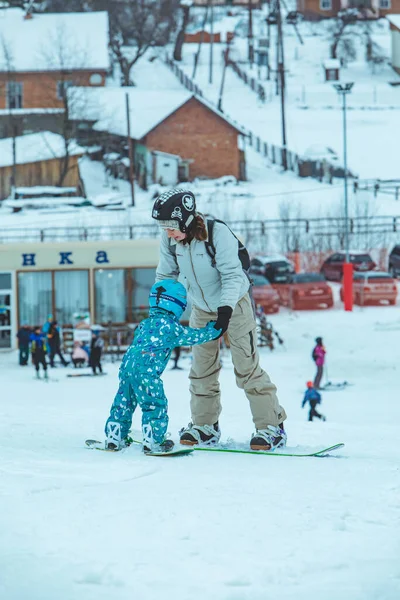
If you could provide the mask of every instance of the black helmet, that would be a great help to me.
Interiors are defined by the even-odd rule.
[[[322,337],[317,337],[315,340],[317,344],[322,345]]]
[[[192,192],[178,188],[165,192],[157,198],[153,206],[152,217],[157,220],[161,227],[171,229],[179,229],[182,233],[186,233],[190,227],[196,215],[196,207],[195,198]]]

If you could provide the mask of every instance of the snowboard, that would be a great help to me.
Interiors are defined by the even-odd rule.
[[[302,451],[295,448],[292,449],[285,447],[276,451],[258,451],[236,446],[229,447],[229,445],[216,447],[199,446],[195,446],[193,450],[200,451],[230,453],[251,454],[275,456],[298,457],[325,457],[330,455],[330,453],[335,451],[344,447],[345,443],[339,443],[334,445],[316,450],[311,449]]]
[[[179,448],[174,447],[171,451],[167,452],[147,452],[143,455],[150,456],[157,456],[161,457],[168,456],[180,456],[187,455],[193,452],[193,448]],[[104,442],[96,440],[88,439],[84,442],[88,448],[108,452],[119,452],[121,451],[110,450],[104,447]],[[134,443],[141,445],[141,442],[134,441]]]
[[[95,375],[92,373],[69,373],[68,372],[67,377],[93,377],[104,376],[108,374],[106,373],[102,372],[104,373],[99,373],[96,375]]]
[[[352,384],[346,381],[334,383],[329,381],[321,387],[319,389],[322,391],[335,391],[344,389]]]

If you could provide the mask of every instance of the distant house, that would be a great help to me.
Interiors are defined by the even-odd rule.
[[[135,152],[135,173],[138,180],[140,171],[146,170],[147,175],[153,170],[154,157],[151,153],[157,151],[180,158],[186,169],[183,177],[191,180],[197,177],[204,178],[216,178],[227,175],[232,175],[238,179],[245,179],[245,159],[241,138],[246,134],[238,125],[202,98],[195,96],[183,89],[175,90],[143,90],[139,88],[106,88],[99,90],[80,90],[87,96],[90,109],[89,114],[79,111],[71,117],[81,123],[91,124],[93,142],[102,144],[108,151],[126,147],[127,126],[126,109],[126,94],[129,93],[131,137]],[[94,108],[97,101],[97,118]]]
[[[258,8],[262,6],[262,0],[213,0],[213,6],[226,6],[230,7],[235,6],[247,6],[251,3],[252,6]],[[193,6],[206,7],[210,0],[193,0]]]
[[[64,109],[63,99],[66,89],[70,86],[104,86],[106,75],[110,67],[108,13],[104,12],[27,14],[22,9],[14,8],[1,10],[0,21],[0,134],[4,136],[11,112],[20,132],[27,128],[45,129],[46,120],[53,123],[55,115]],[[32,128],[21,122],[26,116],[31,114],[36,126]]]
[[[236,22],[236,19],[228,16],[215,22],[214,21],[212,29],[212,39],[214,43],[225,43],[230,41],[233,39]],[[211,26],[209,20],[202,31],[201,26],[189,26],[185,33],[184,41],[187,43],[199,43],[201,40],[205,43],[210,43],[211,39]]]
[[[396,14],[387,17],[390,23],[391,37],[391,64],[393,68],[396,72],[400,74],[400,14]]]
[[[61,162],[65,156],[64,139],[59,135],[49,132],[44,132],[15,137],[15,162],[14,158],[14,142],[13,138],[0,139],[0,201],[10,196],[12,189],[13,170],[16,176],[14,184],[19,187],[46,186],[57,186],[60,175]],[[63,182],[63,186],[78,188],[80,184],[78,160],[86,151],[76,144],[70,144],[69,151],[70,156],[68,172]]]
[[[388,14],[400,12],[400,0],[362,0],[361,2],[358,0],[297,0],[297,11],[302,14],[306,19],[315,20],[326,18],[336,17],[339,12],[348,9],[358,9],[360,19],[375,19],[386,16]]]

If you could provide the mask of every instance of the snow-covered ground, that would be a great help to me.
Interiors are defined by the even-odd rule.
[[[346,314],[341,310],[290,313],[285,310],[271,319],[286,343],[272,353],[262,349],[261,360],[279,389],[280,399],[289,416],[286,426],[290,445],[319,446],[343,441],[347,446],[331,458],[291,458],[201,453],[174,459],[144,457],[137,446],[117,455],[87,450],[82,442],[89,437],[103,438],[103,426],[117,386],[117,364],[106,364],[107,377],[68,379],[62,367],[50,373],[59,380],[47,383],[34,381],[32,367],[18,368],[16,354],[0,354],[1,423],[0,448],[0,597],[9,600],[100,600],[116,596],[143,600],[172,599],[264,600],[270,597],[291,600],[397,600],[400,596],[400,451],[398,441],[400,406],[398,399],[399,367],[397,349],[400,326],[398,307],[369,307]],[[341,392],[325,392],[321,409],[328,421],[308,423],[301,403],[306,381],[315,375],[311,355],[314,337],[322,335],[328,351],[328,377],[333,381],[349,380],[354,385]],[[253,430],[247,400],[236,387],[229,358],[225,358],[221,376],[224,409],[220,421],[224,438],[247,442]],[[170,403],[170,430],[176,439],[178,429],[189,421],[188,380],[189,358],[183,358],[184,371],[165,371],[165,384]],[[133,426],[138,429],[141,417],[137,413]]]

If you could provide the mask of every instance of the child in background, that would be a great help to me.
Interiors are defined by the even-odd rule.
[[[182,326],[179,321],[187,305],[186,290],[182,284],[172,279],[158,281],[152,286],[149,299],[149,317],[141,322],[135,331],[134,340],[122,359],[119,375],[119,388],[111,408],[110,415],[106,423],[105,432],[107,437],[105,445],[107,449],[116,451],[132,443],[128,435],[131,426],[133,414],[138,404],[142,410],[142,423],[143,447],[145,452],[157,451],[166,452],[172,450],[174,444],[171,440],[165,439],[168,426],[167,400],[161,378],[170,358],[173,349],[183,345],[193,345],[208,342],[218,337],[222,331],[214,329],[213,323],[208,323],[205,327],[196,329]]]
[[[316,390],[312,381],[308,381],[306,385],[307,385],[307,390],[306,390],[302,404],[302,409],[308,401],[310,405],[309,421],[312,421],[314,416],[326,422],[326,417],[317,412],[316,408],[317,404],[321,404],[322,399],[320,393]]]
[[[40,374],[39,372],[40,364],[42,365],[44,372],[44,379],[48,379],[46,358],[47,350],[46,335],[41,332],[41,327],[35,327],[33,332],[30,337],[30,348],[32,357],[32,361],[35,367],[36,371],[36,377],[40,380]]]
[[[93,375],[97,375],[97,367],[100,373],[103,373],[102,369],[101,360],[102,353],[104,346],[104,342],[100,335],[100,331],[95,330],[92,334],[92,338],[90,350],[90,365],[93,371]]]
[[[89,357],[87,353],[82,346],[83,345],[79,342],[77,340],[74,344],[73,351],[71,355],[71,359],[75,368],[79,366],[79,367],[83,367],[88,361]]]

